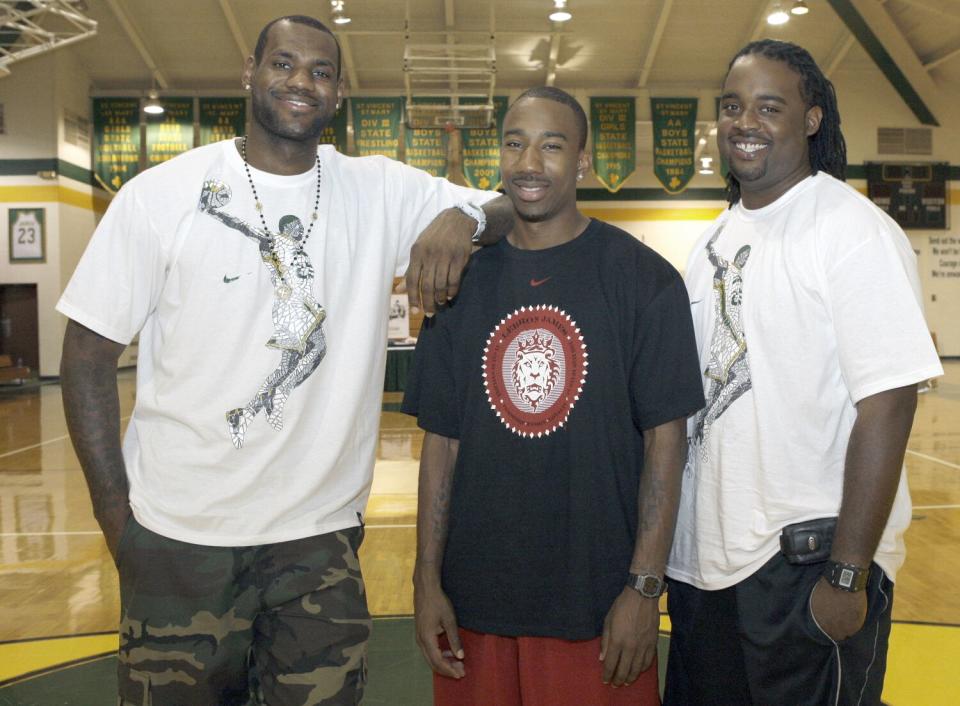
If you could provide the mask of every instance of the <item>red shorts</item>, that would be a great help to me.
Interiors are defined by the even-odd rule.
[[[629,686],[614,687],[602,682],[603,664],[599,661],[600,639],[577,641],[540,637],[507,637],[479,633],[460,628],[459,632],[465,655],[464,663],[466,676],[459,680],[434,674],[434,706],[660,706],[657,660]]]

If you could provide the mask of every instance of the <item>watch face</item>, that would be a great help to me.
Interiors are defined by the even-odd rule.
[[[663,584],[663,580],[656,576],[649,575],[645,577],[641,591],[641,593],[652,597],[656,597],[660,595]]]
[[[852,565],[835,562],[829,562],[824,573],[825,577],[830,584],[836,588],[850,592],[857,592],[864,589],[867,583],[869,575],[869,570],[860,568]]]
[[[659,597],[663,592],[664,582],[661,578],[654,574],[637,575],[631,574],[628,585],[645,597],[654,598]]]

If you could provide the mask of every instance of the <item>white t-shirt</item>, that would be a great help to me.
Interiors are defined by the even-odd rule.
[[[689,259],[686,276],[704,379],[706,407],[689,421],[690,450],[684,474],[678,525],[666,573],[703,589],[723,589],[750,576],[779,551],[779,535],[784,525],[839,513],[846,451],[856,414],[855,403],[868,396],[943,374],[923,316],[915,256],[905,235],[893,220],[849,186],[823,172],[802,181],[775,202],[761,209],[748,210],[740,203],[722,214],[697,243]],[[893,581],[905,555],[902,535],[910,521],[911,506],[904,473],[875,560]]]
[[[439,211],[461,201],[484,202],[497,194],[468,190],[383,157],[349,158],[324,145],[318,148],[322,173],[317,220],[303,250],[298,246],[309,227],[316,199],[316,169],[295,176],[279,176],[250,168],[270,234],[264,234],[242,161],[232,140],[195,149],[132,179],[117,195],[97,229],[57,307],[64,315],[116,342],[127,343],[140,331],[136,405],[123,444],[133,514],[142,525],[169,538],[206,545],[239,546],[287,541],[356,525],[365,507],[372,476],[385,364],[389,297],[393,278],[406,270],[410,246]]]

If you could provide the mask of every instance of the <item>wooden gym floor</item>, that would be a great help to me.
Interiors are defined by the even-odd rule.
[[[3,686],[116,648],[116,622],[119,610],[115,570],[93,518],[83,478],[66,434],[59,384],[45,384],[26,391],[0,390],[0,700],[3,704]],[[884,699],[891,706],[941,706],[960,703],[960,590],[957,586],[960,575],[960,362],[948,361],[938,386],[921,396],[906,461],[914,503],[914,521],[906,537],[909,558],[896,583],[894,626]],[[374,485],[367,517],[367,537],[361,553],[372,613],[376,616],[400,616],[412,613],[411,574],[414,556],[417,463],[422,437],[413,420],[397,412],[400,393],[385,393]],[[134,372],[119,372],[122,413],[129,416],[134,400]],[[661,629],[669,631],[669,622],[664,615]]]

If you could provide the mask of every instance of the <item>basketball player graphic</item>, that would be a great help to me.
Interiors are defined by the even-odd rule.
[[[742,306],[743,272],[750,255],[750,246],[744,246],[738,250],[732,263],[721,257],[713,247],[722,230],[722,226],[711,238],[706,246],[709,261],[714,267],[713,285],[715,322],[708,365],[704,373],[711,381],[706,397],[707,404],[697,415],[692,442],[704,452],[706,447],[703,443],[709,433],[710,426],[737,399],[751,388],[749,360],[742,322]]]
[[[265,412],[268,423],[276,430],[282,429],[284,407],[293,389],[309,377],[322,360],[326,351],[325,339],[321,325],[327,314],[312,294],[314,273],[309,257],[303,249],[304,227],[299,218],[288,214],[280,219],[277,234],[257,229],[222,210],[231,201],[231,191],[228,185],[214,180],[204,183],[199,209],[257,243],[262,261],[270,274],[274,290],[272,313],[274,333],[265,345],[281,350],[280,364],[265,380],[246,406],[229,410],[226,416],[233,444],[239,449],[243,446],[246,428],[261,410]]]

